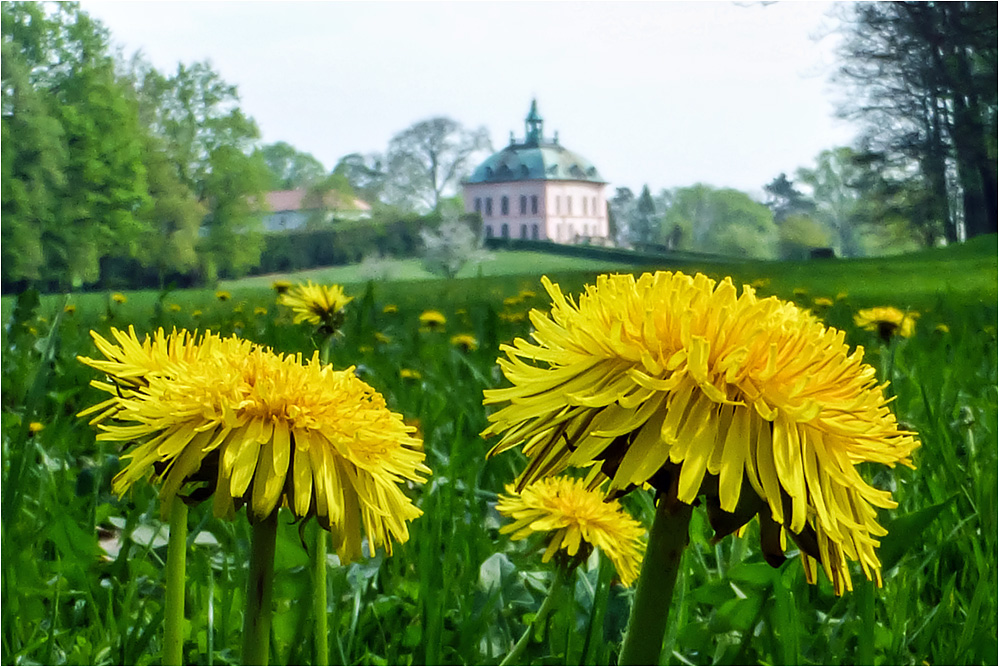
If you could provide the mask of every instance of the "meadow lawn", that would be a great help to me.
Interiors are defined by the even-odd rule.
[[[898,420],[921,435],[915,469],[862,466],[868,482],[891,491],[899,507],[880,514],[889,534],[881,541],[884,587],[878,590],[853,567],[854,590],[838,598],[823,575],[810,587],[796,557],[774,570],[762,560],[755,522],[744,535],[714,543],[702,507],[695,511],[663,654],[663,664],[994,664],[999,663],[997,545],[997,243],[992,235],[962,245],[891,258],[797,262],[737,262],[643,266],[506,251],[448,281],[431,277],[413,260],[224,281],[217,289],[124,292],[122,304],[104,292],[3,298],[2,662],[6,664],[150,664],[160,662],[166,541],[154,487],[142,485],[120,500],[109,489],[118,465],[118,448],[95,440],[95,430],[75,413],[104,398],[87,384],[98,375],[75,358],[98,355],[88,333],[133,326],[141,333],[172,327],[233,333],[283,352],[311,353],[316,345],[308,325],[296,325],[274,299],[273,280],[337,282],[354,298],[331,359],[337,368],[355,366],[361,378],[385,395],[390,407],[420,426],[432,475],[427,484],[406,490],[425,514],[411,523],[410,541],[345,568],[330,560],[330,658],[336,664],[494,664],[503,658],[541,605],[552,577],[535,541],[514,542],[501,533],[494,501],[524,465],[523,456],[513,451],[488,460],[482,389],[504,385],[495,363],[500,345],[530,334],[529,310],[547,310],[549,300],[538,280],[545,273],[568,294],[576,294],[600,272],[699,271],[796,302],[845,332],[889,387]],[[213,518],[209,502],[190,509],[185,663],[234,665],[239,659],[249,526],[241,512],[234,523]],[[631,599],[605,559],[594,554],[579,570],[540,638],[530,644],[522,659],[529,664],[607,664],[615,662]],[[277,545],[271,664],[313,664],[307,550],[316,522],[298,526],[282,520]],[[915,335],[886,343],[852,323],[857,309],[891,305],[918,315]],[[649,495],[640,489],[626,496],[626,506],[648,526],[654,509]],[[430,308],[447,318],[442,331],[421,326],[417,317]],[[450,340],[459,333],[474,336],[478,347],[464,350]]]

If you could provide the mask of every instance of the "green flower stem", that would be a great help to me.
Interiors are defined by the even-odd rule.
[[[317,522],[315,546],[313,553],[313,606],[315,621],[316,665],[329,665],[328,623],[327,608],[327,546],[329,539],[328,534]]]
[[[538,611],[530,623],[509,653],[500,664],[501,667],[518,664],[519,659],[529,643],[537,627],[542,627],[552,607],[555,600],[571,574],[571,570],[559,564],[555,571],[555,577],[548,594]]]
[[[250,568],[248,580],[243,630],[243,665],[267,665],[269,658],[269,645],[272,609],[273,567],[275,551],[278,513],[276,509],[269,517],[252,525]]]
[[[316,665],[329,665],[329,657],[327,578],[327,546],[330,538],[327,532],[317,523],[316,537],[313,552],[313,605],[315,626],[314,630],[316,651]],[[328,364],[330,360],[334,338],[333,334],[328,334],[319,346],[321,364]]]
[[[166,568],[166,582],[163,661],[163,665],[182,665],[183,647],[184,606],[186,579],[186,553],[188,506],[179,498],[174,498],[171,507],[169,525],[169,537]]]
[[[639,579],[637,583],[628,629],[619,658],[619,665],[657,665],[659,661],[668,620],[669,607],[671,603],[683,553],[689,541],[689,524],[693,507],[677,500],[674,493],[660,495]]]

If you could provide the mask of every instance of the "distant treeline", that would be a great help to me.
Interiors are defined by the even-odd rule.
[[[358,221],[341,221],[320,229],[305,229],[264,235],[259,264],[249,272],[254,275],[282,272],[291,272],[320,267],[356,263],[369,256],[404,258],[418,256],[420,249],[420,231],[427,228],[437,228],[442,221],[439,212],[422,216],[414,214],[392,216]],[[168,285],[178,288],[192,287],[201,284],[201,276],[197,271],[160,273],[156,268],[148,266],[136,258],[117,256],[107,256],[100,259],[100,280],[84,287],[82,291],[94,291],[155,288]],[[61,290],[60,280],[54,278],[50,280],[14,281],[2,280],[2,294],[17,293],[32,286],[43,292]],[[459,217],[461,221],[478,230],[482,221],[475,213]],[[240,277],[224,269],[219,272],[219,278]]]

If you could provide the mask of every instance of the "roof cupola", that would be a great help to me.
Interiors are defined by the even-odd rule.
[[[525,145],[538,145],[543,142],[543,120],[537,109],[536,99],[532,99],[531,107],[525,121]]]

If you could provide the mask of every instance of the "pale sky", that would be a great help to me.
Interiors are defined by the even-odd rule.
[[[264,143],[285,141],[317,158],[330,170],[346,153],[384,152],[393,134],[436,114],[449,116],[470,128],[487,127],[496,151],[507,145],[511,129],[520,138],[531,99],[536,96],[547,136],[557,129],[561,143],[591,161],[613,188],[626,185],[637,192],[646,183],[654,190],[703,182],[762,195],[762,186],[780,173],[811,165],[819,151],[852,143],[858,128],[835,117],[835,102],[841,94],[828,80],[835,67],[835,21],[826,2],[735,3],[713,2],[123,2],[83,0],[83,9],[104,23],[127,56],[140,48],[159,71],[171,75],[179,62],[209,61],[224,80],[238,87],[243,111],[258,121]]]

